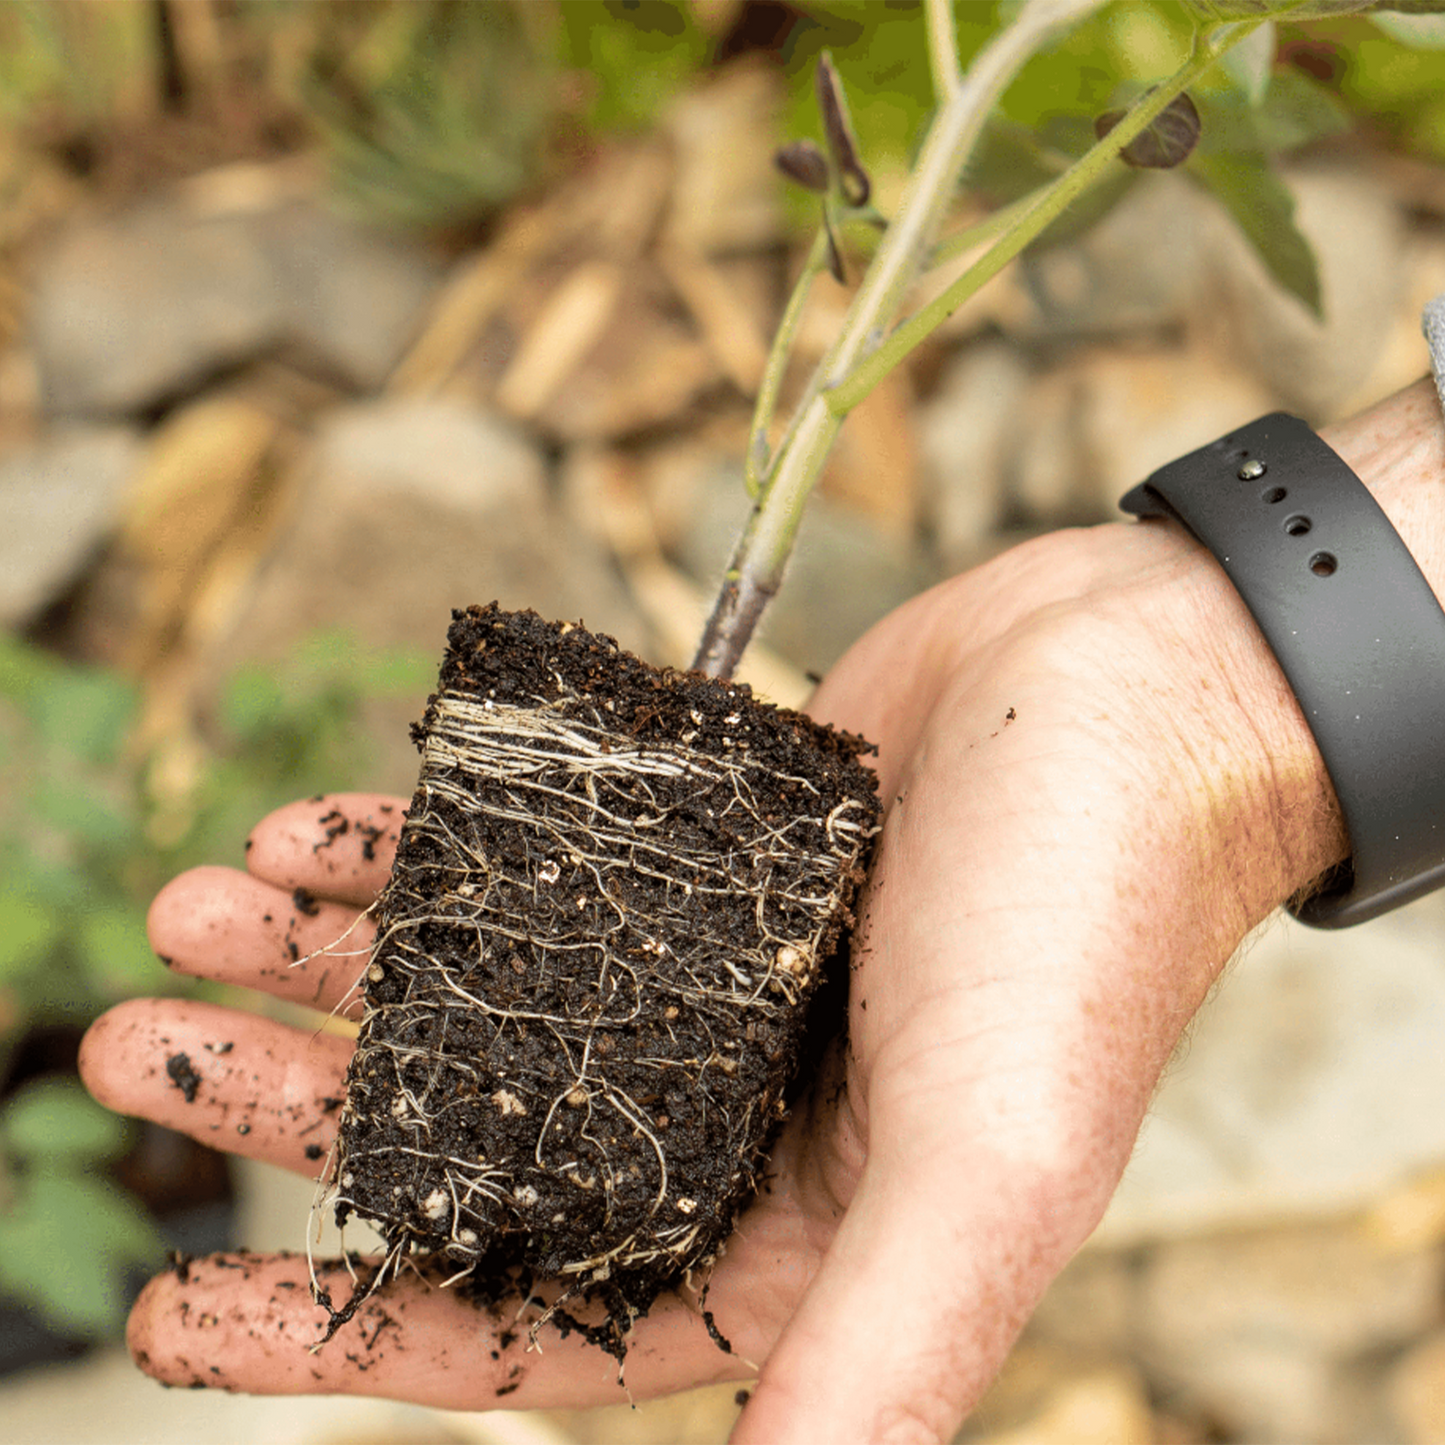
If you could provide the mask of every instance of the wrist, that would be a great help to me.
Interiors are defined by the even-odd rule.
[[[1165,531],[1187,547],[1189,587],[1180,589],[1193,618],[1171,636],[1176,650],[1184,651],[1191,633],[1199,640],[1200,694],[1214,699],[1213,725],[1230,741],[1228,757],[1241,771],[1226,854],[1250,859],[1239,883],[1251,924],[1348,856],[1349,843],[1338,803],[1315,738],[1266,639],[1213,555],[1172,524]],[[1426,381],[1323,433],[1327,442],[1360,477],[1390,521],[1438,598],[1445,594],[1445,430],[1436,394]],[[1273,833],[1269,865],[1261,858],[1259,842]]]

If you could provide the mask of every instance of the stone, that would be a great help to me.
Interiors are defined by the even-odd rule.
[[[1029,1339],[1041,1340],[1083,1354],[1125,1356],[1133,1342],[1137,1304],[1137,1275],[1126,1252],[1092,1248],[1080,1252],[1051,1284],[1028,1324]]]
[[[144,451],[138,434],[130,428],[75,426],[0,454],[0,624],[14,629],[32,620],[73,582],[119,523],[128,489]]]
[[[1095,1238],[1115,1246],[1243,1223],[1326,1216],[1366,1206],[1397,1183],[1423,1172],[1445,1157],[1445,1049],[1445,972],[1440,969],[1440,939],[1445,920],[1445,898],[1437,894],[1353,930],[1334,932],[1308,929],[1282,914],[1253,936],[1196,1018],[1187,1041],[1166,1074],[1127,1171]]]
[[[349,387],[363,393],[378,390],[415,336],[444,277],[440,262],[423,247],[396,234],[365,226],[316,205],[295,203],[259,211],[249,226],[260,254],[267,259],[278,291],[283,339]]]
[[[1089,349],[1035,375],[1017,409],[1026,420],[1007,439],[1012,449],[1010,501],[1034,525],[1054,526],[1119,519],[1117,498],[1157,467],[1278,406],[1278,399],[1247,373],[1231,365],[1208,346],[1197,344],[1183,348]]]
[[[1075,385],[1079,411],[1076,427],[1076,459],[1088,462],[1090,489],[1077,497],[1084,518],[1118,519],[1117,498],[1157,468],[1280,406],[1279,396],[1210,347],[1198,343],[1171,350],[1111,350],[1094,352],[1079,363]]]
[[[1010,480],[1024,427],[1023,420],[1029,373],[1015,348],[999,342],[987,342],[963,351],[945,370],[934,393],[920,410],[918,429],[924,511],[943,564],[949,570],[959,570],[981,559],[1005,515]]]
[[[662,118],[677,160],[667,230],[673,240],[707,254],[763,249],[776,243],[782,230],[781,182],[770,159],[778,144],[777,116],[784,103],[779,74],[772,68],[745,61],[729,65],[711,85],[690,89],[671,103]]]
[[[1113,209],[1074,242],[1025,255],[1021,274],[1036,310],[1022,325],[1022,332],[1051,337],[1087,337],[1160,330],[1182,324],[1194,306],[1203,283],[1202,264],[1218,207],[1184,176],[1164,172],[1139,178]]]
[[[980,1439],[977,1445],[1152,1445],[1157,1437],[1143,1382],[1134,1372],[1121,1366],[1095,1369],[1058,1383],[1041,1411],[1025,1424],[988,1434]]]
[[[1342,1442],[1379,1437],[1368,1364],[1432,1326],[1438,1318],[1442,1271],[1438,1251],[1404,1253],[1381,1250],[1359,1228],[1346,1224],[1256,1231],[1176,1241],[1151,1250],[1139,1287],[1138,1324],[1141,1356],[1157,1378],[1245,1440]]]
[[[1391,1370],[1387,1388],[1387,1394],[1396,1430],[1392,1438],[1398,1439],[1402,1445],[1445,1445],[1445,1331],[1437,1330],[1407,1352]]]
[[[1200,323],[1215,330],[1222,349],[1281,397],[1283,405],[1315,423],[1333,419],[1368,377],[1374,359],[1384,343],[1401,294],[1405,229],[1398,207],[1382,188],[1357,170],[1296,168],[1285,178],[1297,201],[1296,224],[1313,246],[1319,266],[1324,309],[1323,323],[1277,284],[1233,225],[1218,227],[1209,247],[1207,301],[1199,310]]]
[[[422,250],[341,220],[303,202],[234,210],[205,209],[173,195],[137,205],[110,218],[79,223],[61,235],[37,266],[30,330],[45,408],[52,414],[102,416],[152,409],[261,354],[288,346],[299,351],[319,370],[361,390],[378,387],[416,330],[440,272]]]
[[[294,516],[254,584],[251,602],[218,652],[229,667],[240,657],[273,658],[287,654],[301,638],[318,631],[343,631],[365,647],[417,649],[440,656],[451,609],[496,600],[511,608],[530,607],[551,620],[583,621],[634,651],[644,649],[647,635],[602,546],[562,514],[549,496],[547,467],[538,449],[508,422],[478,406],[453,399],[394,399],[336,409],[324,419],[298,478]],[[417,763],[405,734],[425,698],[419,696],[378,720],[379,737],[396,745],[378,764],[377,782],[410,793]]]

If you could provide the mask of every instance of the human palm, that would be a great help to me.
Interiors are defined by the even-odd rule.
[[[1230,615],[1220,580],[1168,529],[1115,526],[1046,538],[932,591],[891,615],[850,651],[820,688],[811,711],[874,740],[886,821],[852,949],[847,1028],[784,1128],[766,1182],[707,1281],[706,1306],[735,1353],[723,1354],[703,1323],[696,1294],[660,1299],[630,1337],[625,1386],[635,1398],[762,1372],[737,1441],[944,1440],[983,1390],[1044,1288],[1097,1222],[1125,1163],[1155,1080],[1214,973],[1248,926],[1289,889],[1266,808],[1257,817],[1260,853],[1276,859],[1244,887],[1226,857],[1225,825],[1247,809],[1254,749],[1230,692],[1278,691],[1267,655],[1231,655],[1220,637],[1190,635],[1201,615]],[[344,1334],[313,1354],[327,1317],[311,1300],[304,1258],[241,1255],[194,1262],[151,1283],[132,1315],[129,1341],[140,1365],[163,1380],[265,1393],[353,1391],[464,1409],[586,1405],[624,1399],[613,1363],[579,1340],[544,1331],[536,1351],[512,1310],[485,1312],[409,1273],[369,1300]],[[292,805],[260,823],[248,847],[246,873],[205,867],[178,878],[153,905],[154,947],[176,969],[354,1016],[369,923],[351,924],[385,881],[403,801],[353,795]],[[313,1177],[334,1136],[350,1040],[195,1001],[135,1000],[108,1013],[86,1038],[82,1071],[101,1101]],[[190,1103],[165,1066],[183,1052],[203,1080]],[[1219,716],[1191,727],[1210,687]],[[350,1291],[344,1273],[322,1273],[342,1300]]]

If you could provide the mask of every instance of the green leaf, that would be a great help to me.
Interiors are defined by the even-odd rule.
[[[611,0],[573,0],[557,8],[563,64],[585,71],[594,90],[587,120],[598,128],[633,128],[647,124],[705,61],[711,43],[686,6],[671,0],[632,0],[632,4]]]
[[[117,1155],[125,1145],[126,1127],[123,1121],[93,1100],[77,1080],[66,1078],[45,1078],[23,1086],[0,1108],[0,1134],[9,1152],[27,1161],[56,1160],[90,1161]]]
[[[1202,133],[1197,155],[1245,154],[1260,157],[1278,156],[1346,130],[1352,125],[1347,109],[1323,86],[1296,71],[1278,72],[1262,105],[1250,105],[1242,93],[1234,88],[1199,93],[1197,99],[1202,119]]]
[[[1199,139],[1201,128],[1200,116],[1192,98],[1185,92],[1175,97],[1156,118],[1120,151],[1119,159],[1129,166],[1142,169],[1172,169],[1183,163],[1193,151]],[[1095,122],[1095,133],[1102,140],[1126,115],[1125,110],[1113,110],[1100,115]]]
[[[155,986],[162,981],[162,970],[148,942],[142,907],[117,902],[97,909],[81,918],[78,939],[80,961],[92,986],[105,994],[117,997]]]
[[[1392,39],[1414,49],[1445,49],[1445,14],[1393,14],[1376,11],[1368,17],[1376,27]]]
[[[1316,19],[1327,19],[1371,9],[1378,0],[1185,0],[1186,7],[1205,28],[1237,21],[1270,18],[1284,19],[1294,22]]]
[[[38,1308],[53,1326],[66,1334],[95,1337],[118,1334],[125,1319],[125,1277],[133,1266],[155,1267],[163,1260],[164,1246],[145,1212],[117,1187],[57,1170],[41,1169],[24,1174],[10,1208],[0,1215],[0,1291]]]
[[[83,779],[72,776],[51,776],[39,780],[32,797],[32,804],[36,816],[71,838],[95,848],[121,850],[140,843],[136,821],[117,801]]]
[[[59,668],[31,698],[31,712],[35,725],[45,739],[67,753],[90,763],[112,762],[118,754],[136,710],[137,692],[132,684],[117,675],[96,669]]]
[[[40,966],[58,943],[63,931],[62,918],[24,890],[8,885],[0,886],[0,980],[13,980],[25,976]]]
[[[1277,26],[1273,21],[1260,26],[1226,52],[1220,62],[1222,69],[1251,106],[1260,106],[1269,90],[1274,73],[1274,63],[1278,41]]]
[[[1196,156],[1186,172],[1209,189],[1227,209],[1274,279],[1304,304],[1316,318],[1323,319],[1319,272],[1313,249],[1295,224],[1293,196],[1260,156]]]
[[[277,718],[284,714],[287,706],[286,691],[273,672],[257,665],[249,665],[237,671],[230,681],[221,700],[222,721],[226,731],[242,739],[254,737],[275,725]]]

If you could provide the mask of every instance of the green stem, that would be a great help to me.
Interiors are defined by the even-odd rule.
[[[936,101],[941,105],[954,94],[962,82],[962,72],[959,64],[953,0],[926,0],[926,29],[931,77]]]
[[[967,75],[940,103],[902,197],[896,217],[882,239],[835,342],[816,371],[762,496],[757,501],[736,547],[692,666],[714,677],[730,677],[765,608],[778,589],[805,502],[819,475],[841,420],[841,410],[830,405],[826,392],[845,380],[875,347],[896,315],[925,260],[952,197],[960,171],[998,95],[1048,34],[1098,7],[1103,0],[1028,0],[1013,23],[977,55]],[[924,13],[936,20],[938,5]]]
[[[999,208],[980,220],[948,235],[935,246],[929,258],[930,268],[940,266],[1006,232],[1034,207],[1049,188],[1046,184]]]
[[[829,407],[842,416],[864,399],[878,383],[1106,173],[1126,145],[1146,129],[1171,102],[1199,78],[1227,50],[1257,27],[1254,23],[1233,26],[1213,43],[1198,39],[1190,58],[1174,74],[1149,92],[1097,143],[1046,189],[1024,216],[983,256],[949,286],[896,329],[826,394]]]
[[[826,232],[820,228],[789,299],[772,343],[755,405],[745,466],[745,483],[749,496],[756,500],[762,494],[769,461],[768,437],[794,340],[814,278],[827,263],[828,243]]]

